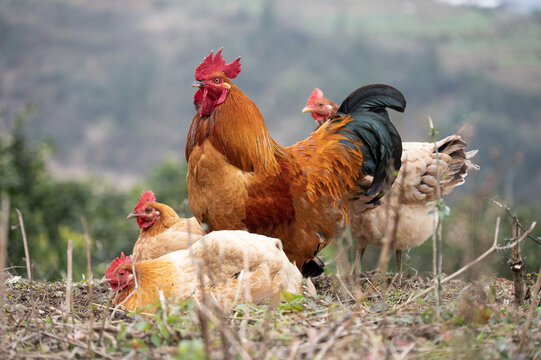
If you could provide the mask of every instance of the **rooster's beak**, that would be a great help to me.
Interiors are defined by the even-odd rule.
[[[195,81],[192,83],[192,87],[203,87],[204,85],[204,83],[200,81]]]
[[[138,213],[136,211],[132,211],[134,212],[129,213],[127,217],[127,219],[135,218],[139,217]]]
[[[310,114],[313,110],[311,107],[307,106],[302,109],[302,113],[305,113],[310,112]]]

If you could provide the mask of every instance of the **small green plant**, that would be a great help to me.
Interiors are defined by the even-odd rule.
[[[278,310],[279,309],[286,312],[288,311],[293,312],[302,312],[304,309],[303,304],[305,300],[304,296],[301,294],[294,294],[287,291],[282,291],[280,294],[281,300],[284,302],[278,306]]]
[[[450,207],[446,205],[443,199],[444,198],[439,198],[435,201],[428,202],[427,201],[426,206],[430,207],[434,207],[434,209],[428,211],[429,214],[433,214],[436,210],[440,221],[443,221],[446,217],[450,216]]]

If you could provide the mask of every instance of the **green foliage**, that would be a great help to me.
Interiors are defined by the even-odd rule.
[[[203,341],[202,339],[195,339],[191,340],[181,340],[178,344],[178,354],[176,359],[182,360],[187,359],[193,360],[206,359],[204,348]]]
[[[287,312],[302,312],[304,309],[303,303],[305,302],[305,297],[301,294],[294,294],[284,290],[283,289],[280,293],[281,300],[284,301],[277,307],[281,310]]]
[[[435,201],[427,202],[425,206],[430,207],[434,206],[435,210],[429,210],[428,213],[431,214],[437,211],[438,216],[440,220],[441,221],[442,221],[447,217],[450,215],[451,211],[450,207],[446,205],[443,198],[439,198]]]
[[[186,200],[188,195],[186,178],[187,172],[187,165],[185,161],[181,161],[176,158],[171,156],[166,158],[161,164],[157,166],[151,174],[146,182],[147,186],[145,190],[149,189],[154,191],[158,201],[169,205],[182,215],[188,216],[191,212]]]
[[[0,181],[0,194],[8,195],[11,203],[10,224],[15,225],[19,223],[14,209],[18,208],[22,212],[35,278],[59,279],[66,271],[66,252],[68,240],[74,240],[73,261],[74,280],[80,279],[83,273],[86,274],[86,258],[82,222],[82,218],[86,219],[92,244],[92,256],[93,264],[103,264],[97,268],[102,269],[112,256],[122,249],[129,252],[131,243],[136,236],[136,231],[130,231],[130,225],[121,214],[126,212],[126,196],[114,190],[110,185],[91,179],[80,181],[60,181],[55,179],[45,166],[47,148],[44,143],[33,144],[28,142],[25,132],[25,121],[33,112],[33,108],[26,108],[16,116],[12,131],[0,137],[0,173],[3,174]],[[11,229],[8,249],[10,265],[23,265],[24,251],[20,229]]]
[[[86,271],[86,258],[84,232],[81,221],[86,220],[91,242],[92,263],[95,277],[100,277],[113,258],[119,255],[121,250],[129,254],[137,237],[138,229],[134,221],[127,221],[125,217],[138,201],[140,192],[143,187],[138,187],[126,194],[102,180],[91,178],[80,180],[57,180],[45,165],[49,147],[44,142],[36,143],[29,142],[25,130],[25,121],[37,111],[34,107],[26,107],[16,117],[12,130],[0,136],[0,194],[9,195],[11,204],[10,225],[19,224],[14,208],[21,209],[25,226],[35,278],[58,279],[66,275],[67,257],[66,252],[68,240],[73,240],[73,268],[74,280],[79,280]],[[148,180],[146,189],[155,190],[158,201],[171,205],[181,214],[189,214],[189,209],[185,202],[187,196],[186,163],[169,157],[152,174]],[[15,229],[10,232],[10,239],[8,248],[10,265],[20,266],[24,265],[24,250],[20,230]]]

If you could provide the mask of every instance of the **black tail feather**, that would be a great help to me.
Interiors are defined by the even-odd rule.
[[[342,102],[337,114],[343,116],[350,116],[355,120],[344,126],[344,134],[353,141],[345,141],[344,145],[353,146],[355,137],[361,140],[361,147],[364,159],[362,170],[365,175],[371,175],[373,180],[370,186],[364,189],[364,197],[374,197],[369,203],[378,201],[393,183],[395,174],[401,167],[402,143],[401,137],[389,118],[386,107],[403,113],[407,104],[403,95],[396,89],[390,86],[381,84],[375,84],[362,87],[354,91]]]
[[[325,265],[323,261],[317,257],[314,257],[314,258],[306,262],[302,265],[302,274],[304,278],[315,277],[321,275],[324,271]]]

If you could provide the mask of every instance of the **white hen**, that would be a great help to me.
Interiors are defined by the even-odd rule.
[[[432,235],[437,215],[433,205],[427,207],[427,203],[436,200],[438,180],[438,163],[434,143],[416,142],[403,142],[402,165],[397,177],[388,194],[381,199],[381,205],[367,209],[363,200],[353,201],[350,207],[351,229],[352,236],[356,242],[358,253],[356,263],[359,263],[365,250],[368,245],[382,246],[385,240],[391,240],[396,216],[400,214],[394,247],[396,251],[397,273],[401,273],[401,263],[402,251],[420,245]],[[470,159],[476,154],[477,150],[466,152],[466,142],[458,135],[452,135],[435,143],[441,159],[439,169],[439,186],[442,197],[451,193],[455,187],[463,184],[469,169],[479,169],[478,165],[472,163]]]

